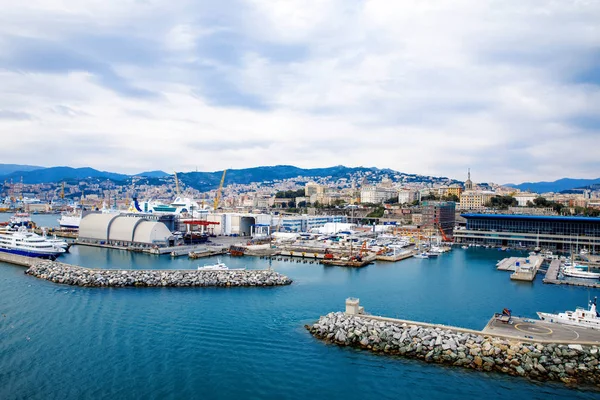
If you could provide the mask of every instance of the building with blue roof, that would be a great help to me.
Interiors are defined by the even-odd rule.
[[[554,216],[491,214],[482,214],[468,213],[461,216],[467,220],[466,228],[455,230],[454,238],[457,243],[529,248],[537,247],[568,252],[580,249],[586,249],[591,252],[600,252],[600,218],[594,217],[576,217]]]

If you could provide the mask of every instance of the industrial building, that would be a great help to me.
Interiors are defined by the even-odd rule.
[[[207,221],[214,223],[209,229],[211,234],[218,235],[222,235],[253,236],[257,234],[264,234],[268,233],[268,228],[271,224],[271,215],[267,214],[235,213],[216,213],[207,215]]]
[[[585,249],[592,253],[600,252],[600,218],[586,217],[543,216],[525,215],[481,214],[470,214],[461,214],[467,220],[466,229],[454,230],[454,238],[456,243],[475,244],[514,247],[540,248],[571,252]]]
[[[142,217],[116,213],[91,213],[84,216],[81,221],[79,228],[79,232],[78,243],[87,244],[96,244],[143,248],[148,247],[174,245],[174,238],[168,228],[164,223],[150,220],[146,217]]]
[[[272,220],[272,227],[273,231],[290,232],[310,232],[311,230],[324,227],[328,223],[347,223],[349,217],[341,215],[321,215],[317,216],[305,215],[283,216],[274,216]]]

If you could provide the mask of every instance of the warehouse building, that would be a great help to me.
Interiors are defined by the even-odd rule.
[[[78,243],[101,244],[129,247],[134,247],[145,248],[149,247],[174,245],[175,239],[168,228],[164,223],[142,217],[125,214],[107,213],[90,213],[83,217],[80,224],[79,231]]]

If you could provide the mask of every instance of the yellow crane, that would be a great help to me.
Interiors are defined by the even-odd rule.
[[[222,176],[219,187],[218,188],[215,196],[214,205],[214,211],[216,211],[218,207],[221,195],[221,192],[223,187],[226,174],[227,170],[225,169]]]

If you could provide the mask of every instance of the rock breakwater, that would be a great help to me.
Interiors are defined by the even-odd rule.
[[[435,327],[430,327],[385,321],[362,315],[349,315],[338,311],[322,317],[315,324],[306,326],[312,335],[320,339],[343,346],[352,346],[388,354],[421,359],[428,362],[457,366],[483,371],[495,371],[542,381],[550,380],[563,382],[569,384],[600,384],[600,351],[598,346],[529,343],[514,341],[502,338],[468,333]]]
[[[27,274],[56,283],[88,287],[123,287],[127,286],[150,287],[258,287],[288,285],[292,283],[291,279],[272,270],[240,270],[218,271],[178,270],[114,270],[85,268],[51,261],[44,261],[34,264],[24,272]]]

